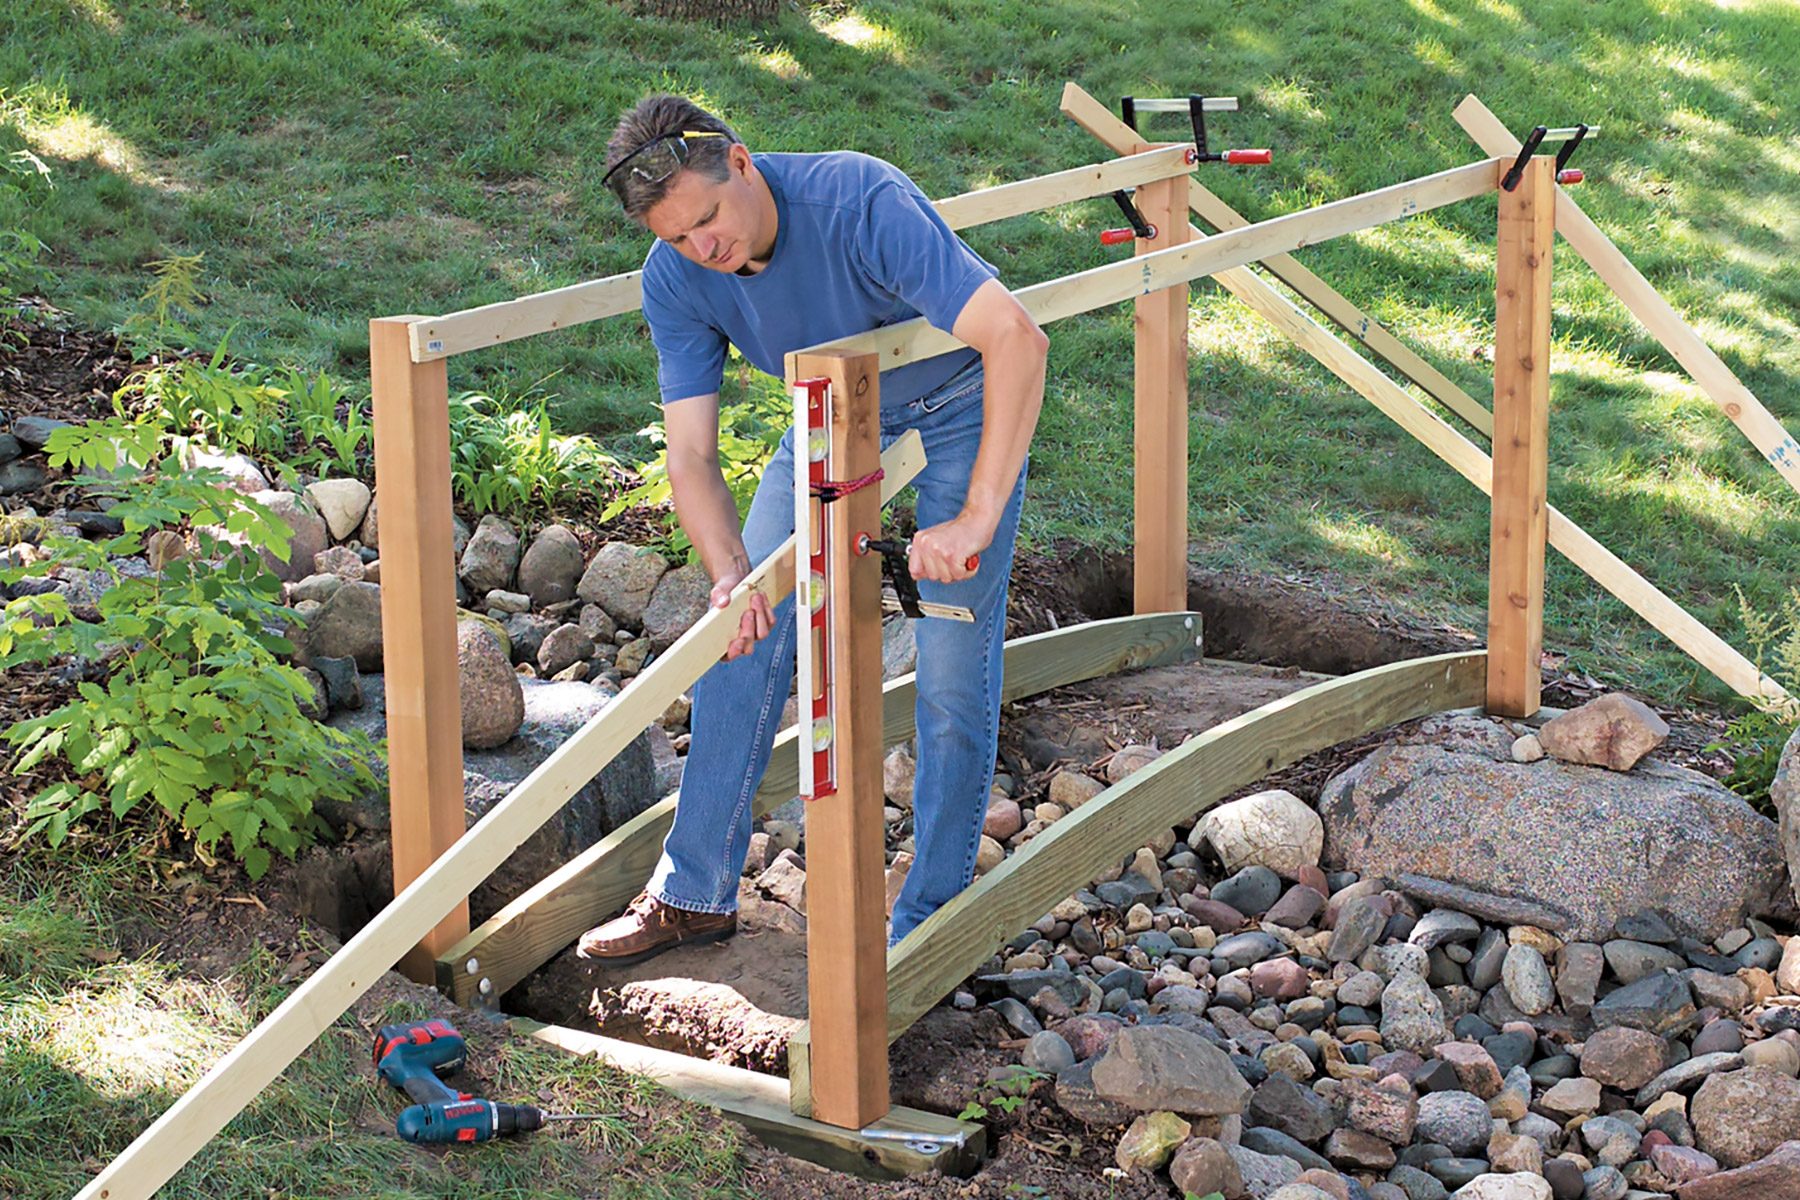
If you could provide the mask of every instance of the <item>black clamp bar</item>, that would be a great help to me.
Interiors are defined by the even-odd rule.
[[[1536,126],[1525,140],[1517,157],[1502,179],[1501,187],[1508,192],[1516,189],[1526,164],[1546,139],[1563,139],[1555,160],[1555,180],[1562,185],[1582,182],[1583,174],[1579,169],[1568,168],[1568,162],[1587,134],[1596,128],[1582,122],[1571,128],[1552,130],[1543,125]]]
[[[911,618],[922,619],[925,615],[921,607],[922,598],[909,567],[907,543],[897,540],[874,539],[864,535],[858,539],[856,549],[859,554],[874,552],[881,554],[883,572],[892,584],[903,612]]]
[[[1125,189],[1120,189],[1111,194],[1124,215],[1136,237],[1143,239],[1154,239],[1157,235],[1157,228],[1145,219],[1133,201],[1131,192]]]

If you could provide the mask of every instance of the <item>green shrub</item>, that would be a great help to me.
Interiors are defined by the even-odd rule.
[[[262,367],[227,363],[227,345],[222,341],[208,360],[180,359],[134,373],[113,396],[114,409],[122,419],[132,414],[208,448],[269,456],[286,451],[292,433],[282,408],[287,392],[271,383]]]
[[[286,559],[291,531],[271,510],[223,486],[215,471],[182,471],[162,455],[171,436],[158,425],[111,420],[56,431],[47,447],[52,465],[111,470],[123,459],[142,473],[108,485],[125,532],[104,542],[50,536],[43,561],[0,571],[0,582],[47,576],[52,568],[78,568],[102,583],[95,622],[77,620],[66,597],[55,592],[9,600],[0,623],[0,667],[67,656],[98,665],[99,680],[79,683],[79,698],[45,715],[13,723],[3,737],[20,751],[12,769],[17,775],[50,758],[66,763],[65,778],[39,791],[26,808],[27,832],[59,845],[73,826],[104,809],[117,820],[146,809],[190,835],[203,855],[225,843],[254,878],[264,874],[275,850],[290,857],[323,829],[314,807],[321,798],[347,800],[375,783],[365,761],[376,750],[366,739],[323,727],[300,711],[311,685],[278,658],[293,648],[278,631],[297,618],[280,603],[280,583],[257,553],[263,547]],[[169,563],[159,576],[124,576],[113,558],[140,553],[149,532],[191,524],[200,546],[199,559]]]
[[[29,149],[17,148],[0,158],[0,309],[13,310],[20,295],[38,285],[42,273],[37,261],[46,248],[40,239],[23,227],[30,195],[37,188],[51,189],[54,184],[47,165]],[[4,111],[5,95],[0,91],[0,112]]]
[[[540,398],[531,408],[507,411],[492,397],[470,391],[452,396],[449,405],[453,498],[476,513],[539,508],[553,513],[565,492],[606,488],[618,463],[586,435],[558,436],[552,430],[546,398]]]
[[[134,357],[141,359],[156,353],[184,349],[194,345],[198,338],[182,319],[197,316],[205,300],[198,283],[204,252],[192,255],[175,255],[148,263],[153,276],[151,284],[139,298],[139,303],[148,307],[132,314],[114,331],[131,346]]]
[[[1726,742],[1717,743],[1709,749],[1731,748],[1735,756],[1733,771],[1726,778],[1727,785],[1764,811],[1773,813],[1770,791],[1783,749],[1800,717],[1793,698],[1800,698],[1800,587],[1791,590],[1778,611],[1771,615],[1753,609],[1739,588],[1737,595],[1740,615],[1757,667],[1782,686],[1792,698],[1785,703],[1768,699],[1734,720],[1729,727]]]
[[[785,432],[792,427],[793,414],[784,389],[773,388],[754,393],[743,402],[721,406],[719,425],[719,460],[723,477],[736,502],[740,520],[746,515],[763,471]],[[615,497],[602,513],[602,520],[610,520],[633,507],[658,507],[670,504],[672,496],[667,470],[666,429],[660,421],[638,432],[662,448],[656,457],[639,468],[640,483]],[[670,555],[698,562],[698,557],[671,507],[665,519],[665,547]]]

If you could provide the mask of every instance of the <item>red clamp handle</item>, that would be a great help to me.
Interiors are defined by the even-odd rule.
[[[1138,235],[1131,227],[1103,230],[1099,236],[1100,244],[1109,246],[1124,244],[1134,241]],[[1157,228],[1151,224],[1149,237],[1154,238],[1157,234]]]
[[[1573,168],[1565,168],[1557,172],[1556,182],[1563,185],[1571,185],[1581,183],[1584,178],[1584,173],[1581,169]]]
[[[978,571],[980,562],[980,554],[973,554],[966,559],[964,565],[966,570],[972,573]]]
[[[1224,152],[1224,161],[1229,164],[1250,165],[1269,165],[1272,161],[1272,150],[1264,148],[1259,149],[1250,149],[1228,150]]]

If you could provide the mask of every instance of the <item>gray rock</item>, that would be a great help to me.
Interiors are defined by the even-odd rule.
[[[1389,918],[1374,897],[1358,897],[1345,906],[1338,916],[1326,954],[1328,960],[1335,963],[1358,960],[1378,940]]]
[[[1492,893],[1416,873],[1402,873],[1396,878],[1400,889],[1409,895],[1429,903],[1450,907],[1487,921],[1507,926],[1524,925],[1561,933],[1569,928],[1570,916],[1560,908]]]
[[[1047,1072],[1053,1076],[1074,1065],[1075,1056],[1068,1042],[1060,1035],[1051,1031],[1042,1031],[1031,1036],[1027,1044],[1021,1052],[1021,1063],[1030,1068]]]
[[[1126,1027],[1119,1032],[1095,1064],[1093,1078],[1094,1088],[1100,1097],[1144,1111],[1166,1110],[1195,1116],[1221,1116],[1241,1113],[1251,1091],[1227,1055],[1198,1034],[1166,1025]]]
[[[1788,866],[1791,898],[1800,902],[1800,727],[1796,727],[1783,748],[1770,790],[1770,796],[1779,818],[1779,837],[1784,859]]]
[[[1238,1170],[1246,1195],[1251,1200],[1266,1200],[1281,1188],[1297,1180],[1303,1170],[1298,1162],[1283,1157],[1261,1153],[1242,1145],[1227,1144],[1226,1149]]]
[[[1390,1049],[1409,1049],[1422,1055],[1449,1038],[1441,1003],[1424,978],[1411,972],[1399,972],[1384,990],[1381,1002],[1382,1011],[1381,1030],[1383,1044]]]
[[[712,583],[703,566],[696,563],[679,567],[664,574],[657,584],[643,614],[644,634],[655,650],[660,651],[667,648],[705,614],[708,608]]]
[[[66,420],[36,416],[21,416],[14,419],[11,426],[11,432],[21,445],[30,451],[39,451],[43,449],[52,433],[58,428],[72,428],[75,423]]]
[[[369,488],[356,478],[320,479],[306,488],[306,494],[326,522],[330,535],[335,539],[342,541],[352,536],[364,520],[372,497]]]
[[[378,673],[383,667],[383,654],[380,585],[366,582],[346,582],[334,591],[309,621],[303,637],[304,657],[320,656],[353,659],[359,670]]]
[[[1670,927],[1662,915],[1653,909],[1645,909],[1622,917],[1616,922],[1613,933],[1616,938],[1630,940],[1664,946],[1674,946],[1680,939]]]
[[[1788,907],[1785,870],[1773,823],[1717,783],[1693,771],[1647,762],[1628,774],[1550,761],[1524,765],[1414,745],[1381,748],[1328,783],[1319,802],[1330,857],[1362,871],[1425,876],[1570,912],[1564,934],[1580,940],[1604,940],[1620,917],[1654,905],[1668,912],[1673,926],[1708,939],[1742,924],[1746,916]]]
[[[576,663],[591,658],[595,648],[593,640],[576,624],[564,624],[552,630],[542,641],[537,654],[537,664],[542,677],[553,676]]]
[[[550,525],[536,535],[520,560],[517,571],[517,588],[530,596],[533,606],[539,608],[569,600],[575,596],[575,588],[584,568],[581,545],[577,537],[563,525]]]
[[[1251,1096],[1246,1114],[1248,1124],[1277,1130],[1305,1143],[1317,1143],[1329,1135],[1336,1126],[1332,1105],[1309,1088],[1302,1086],[1286,1075],[1275,1073],[1257,1086]]]
[[[509,641],[511,661],[517,664],[536,663],[543,643],[550,633],[558,627],[558,622],[546,617],[528,613],[516,613],[505,616],[502,626]]]
[[[518,535],[506,521],[493,513],[482,517],[462,555],[458,575],[473,594],[483,595],[495,589],[510,589],[520,557],[520,545]]]
[[[1282,889],[1281,879],[1274,871],[1262,866],[1249,866],[1229,877],[1211,890],[1211,898],[1247,915],[1264,914],[1279,899]]]
[[[1104,1099],[1094,1089],[1092,1074],[1097,1059],[1089,1059],[1070,1066],[1058,1074],[1052,1093],[1059,1108],[1091,1128],[1107,1128],[1121,1126],[1134,1119],[1137,1113],[1133,1108]]]
[[[917,646],[916,635],[911,618],[902,613],[892,615],[884,621],[882,631],[883,681],[890,681],[915,671],[917,663]]]
[[[1606,960],[1614,975],[1621,983],[1629,984],[1657,971],[1666,969],[1681,970],[1687,966],[1686,959],[1680,954],[1661,946],[1625,939],[1606,942],[1603,948]]]
[[[36,462],[17,460],[0,464],[0,495],[12,495],[35,490],[48,482],[50,475],[44,466]]]
[[[1595,1026],[1603,1029],[1617,1024],[1665,1036],[1684,1031],[1694,1023],[1696,1011],[1688,984],[1679,976],[1669,972],[1650,976],[1612,992],[1595,1005],[1591,1015]]]
[[[1549,720],[1536,732],[1545,752],[1565,762],[1603,767],[1618,772],[1628,771],[1667,738],[1670,730],[1666,722],[1642,702],[1622,693],[1608,693]]]
[[[1537,1016],[1549,1011],[1555,1002],[1555,988],[1551,974],[1541,952],[1532,946],[1520,943],[1510,947],[1504,961],[1502,978],[1507,995],[1520,1011],[1528,1016]]]
[[[1725,1171],[1686,1183],[1680,1189],[1681,1200],[1800,1200],[1800,1140],[1783,1144],[1767,1157],[1740,1169]]]
[[[321,676],[325,685],[329,704],[332,709],[355,709],[363,706],[363,697],[359,674],[353,658],[314,655],[309,658],[309,666]]]
[[[1241,1144],[1256,1152],[1290,1159],[1306,1169],[1331,1170],[1331,1164],[1324,1157],[1285,1133],[1269,1127],[1245,1127],[1241,1136]]]
[[[1624,1026],[1614,1026],[1596,1031],[1584,1044],[1580,1058],[1582,1075],[1595,1079],[1606,1086],[1620,1090],[1634,1090],[1647,1084],[1667,1068],[1669,1049],[1667,1042],[1656,1034]]]
[[[1478,941],[1482,933],[1482,925],[1473,917],[1453,909],[1439,908],[1426,913],[1415,925],[1407,940],[1428,951],[1441,946]]]
[[[1601,980],[1605,963],[1604,952],[1600,946],[1589,942],[1570,942],[1559,952],[1556,976],[1556,990],[1565,1012],[1573,1016],[1587,1016],[1596,1001],[1598,986]]]
[[[1503,966],[1508,945],[1504,932],[1498,929],[1489,928],[1482,931],[1471,959],[1466,969],[1470,986],[1477,990],[1485,992],[1499,984],[1503,973]]]
[[[9,463],[19,458],[24,452],[23,446],[13,434],[0,434],[0,464]]]
[[[1471,1155],[1486,1151],[1493,1126],[1487,1103],[1471,1093],[1460,1091],[1426,1093],[1419,1101],[1416,1135],[1422,1140],[1444,1146],[1456,1154]]]
[[[655,550],[612,541],[601,547],[589,563],[577,586],[577,594],[585,601],[598,604],[620,625],[641,627],[645,610],[657,584],[668,569],[668,564]]]
[[[1240,970],[1284,952],[1286,948],[1280,941],[1266,932],[1254,931],[1229,936],[1218,941],[1211,952],[1213,958],[1225,960],[1231,970]]]
[[[1408,1200],[1445,1200],[1449,1191],[1441,1181],[1412,1165],[1402,1164],[1392,1169],[1387,1179],[1402,1189]]]
[[[1667,1092],[1682,1089],[1717,1073],[1740,1070],[1744,1065],[1742,1054],[1732,1051],[1697,1055],[1662,1072],[1638,1090],[1634,1102],[1639,1109],[1643,1109]]]
[[[1599,1165],[1583,1173],[1585,1200],[1622,1200],[1630,1188],[1626,1180],[1616,1167],[1609,1165]]]
[[[522,684],[490,630],[477,621],[465,620],[457,625],[460,700],[462,717],[462,743],[465,750],[486,750],[501,746],[517,732],[525,716]]]
[[[1708,1077],[1701,1085],[1689,1108],[1699,1148],[1729,1168],[1742,1167],[1770,1154],[1786,1142],[1800,1140],[1800,1081],[1766,1067],[1753,1067]]]

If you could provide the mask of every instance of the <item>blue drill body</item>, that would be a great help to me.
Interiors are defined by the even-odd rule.
[[[405,1140],[415,1143],[444,1144],[482,1142],[495,1137],[542,1128],[546,1115],[534,1106],[501,1104],[472,1097],[445,1084],[437,1075],[454,1073],[466,1062],[466,1044],[460,1034],[446,1021],[436,1020],[384,1026],[377,1032],[372,1055],[376,1071],[386,1082],[405,1091],[415,1102],[398,1116],[395,1130]]]

